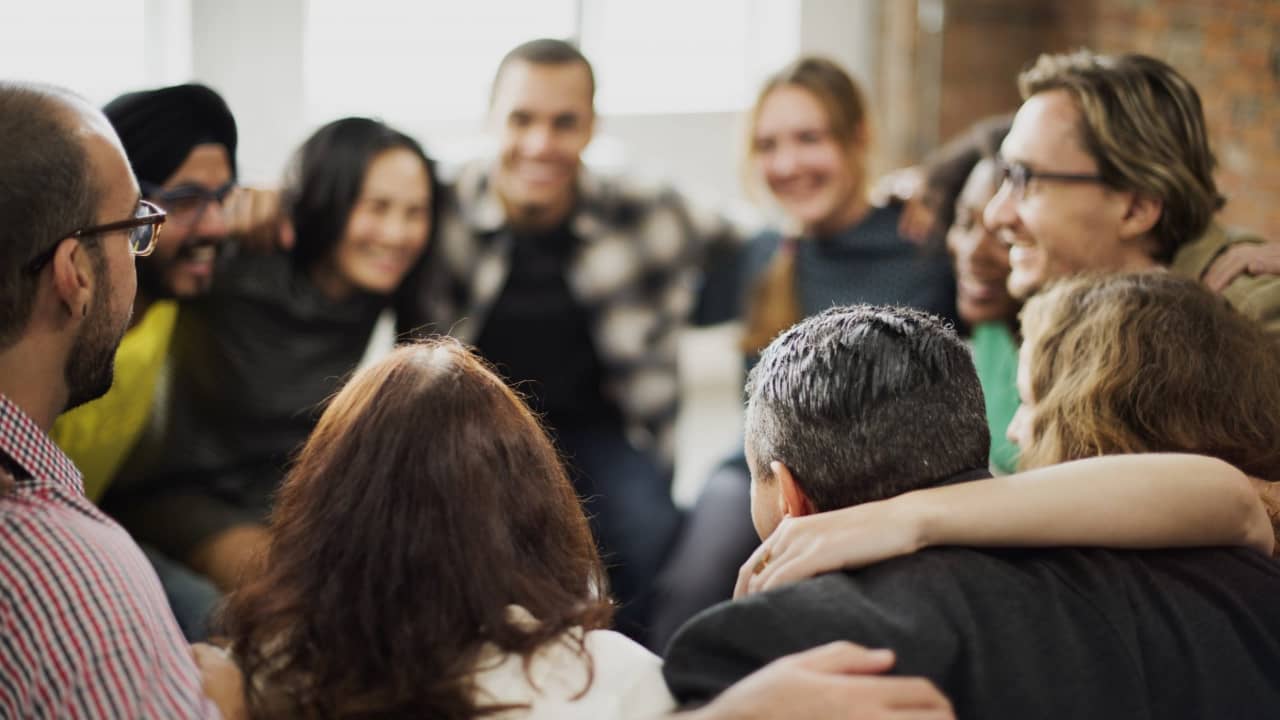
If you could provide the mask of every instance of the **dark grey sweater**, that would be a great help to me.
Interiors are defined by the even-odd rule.
[[[1027,550],[990,552],[940,547],[853,572],[835,573],[709,609],[681,628],[667,652],[664,674],[681,704],[702,703],[774,658],[839,639],[897,651],[896,675],[928,677],[951,699],[959,718],[1079,718],[1085,720],[1171,720],[1190,719],[1276,720],[1280,712],[1280,564],[1246,550],[1119,552],[1096,550]]]

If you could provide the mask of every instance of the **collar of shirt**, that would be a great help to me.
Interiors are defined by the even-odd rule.
[[[0,393],[0,452],[7,456],[22,471],[32,479],[18,479],[19,483],[45,483],[83,494],[82,477],[75,465],[50,438],[25,412],[5,396]]]

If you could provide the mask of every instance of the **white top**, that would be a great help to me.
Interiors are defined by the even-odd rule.
[[[478,687],[477,702],[482,705],[514,703],[529,704],[529,708],[491,716],[499,720],[642,720],[664,716],[675,709],[675,703],[663,679],[661,659],[622,634],[607,630],[595,630],[586,633],[585,646],[593,661],[592,683],[583,695],[588,677],[585,659],[576,653],[576,643],[565,641],[550,643],[535,654],[526,674],[523,659],[518,655],[503,654],[491,647],[482,653],[475,679]],[[526,610],[512,606],[511,611],[529,617]]]

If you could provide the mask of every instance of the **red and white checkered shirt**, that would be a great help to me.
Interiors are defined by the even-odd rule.
[[[83,496],[81,476],[74,465],[20,408],[0,394],[0,467],[15,475],[16,488],[0,498],[0,718],[217,718],[217,708],[202,694],[200,676],[148,561],[127,533]]]

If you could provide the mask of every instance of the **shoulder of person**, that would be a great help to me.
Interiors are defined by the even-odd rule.
[[[1212,221],[1201,235],[1178,248],[1169,267],[1174,273],[1200,280],[1216,258],[1233,245],[1244,243],[1261,243],[1265,240],[1248,230],[1237,228],[1229,228]]]
[[[735,601],[720,604],[697,615],[677,632],[666,651],[664,675],[679,703],[705,701],[776,658],[842,639],[871,648],[892,648],[900,657],[899,668],[908,667],[914,673],[941,675],[961,650],[959,633],[949,618],[948,599],[955,597],[956,576],[966,570],[958,564],[951,547],[940,553],[922,552],[858,570],[831,573]],[[959,555],[976,553],[962,550]]]
[[[1271,335],[1280,338],[1280,276],[1239,273],[1221,293],[1239,311],[1261,323]],[[1230,247],[1240,244],[1259,244],[1267,241],[1251,231],[1239,228],[1229,228],[1213,222],[1202,236],[1179,249],[1170,267],[1173,273],[1200,280],[1218,257]]]

